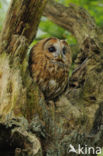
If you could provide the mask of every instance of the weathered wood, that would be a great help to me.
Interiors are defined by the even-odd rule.
[[[8,53],[12,52],[10,48],[10,42],[11,44],[14,36],[15,35],[23,36],[29,41],[27,41],[29,45],[31,43],[36,34],[36,29],[37,31],[38,26],[42,11],[44,7],[46,0],[40,1],[42,0],[28,0],[24,1],[24,0],[19,1],[15,0],[14,1],[12,0],[11,3],[10,7],[8,11],[7,15],[3,29],[1,33],[1,38],[0,42],[2,49],[0,49],[1,53],[3,49],[7,51]]]
[[[28,46],[31,42],[36,33],[37,28],[41,12],[47,0],[26,0],[13,1],[9,10],[4,27],[1,34],[0,49],[1,54],[0,57],[0,132],[0,147],[2,145],[11,146],[11,149],[15,150],[15,155],[35,155],[42,156],[40,155],[57,156],[65,156],[69,155],[69,144],[73,144],[76,148],[78,144],[92,146],[103,146],[103,143],[101,137],[103,132],[102,129],[103,111],[102,104],[103,94],[102,96],[103,88],[103,77],[102,60],[103,56],[102,51],[102,34],[100,35],[94,21],[86,11],[74,5],[65,8],[63,5],[51,1],[47,5],[45,11],[45,15],[58,24],[62,26],[71,32],[72,32],[78,41],[80,49],[80,52],[76,60],[77,67],[70,79],[69,83],[70,83],[69,87],[63,95],[54,101],[49,101],[47,105],[45,100],[37,85],[34,83],[29,75],[28,64],[26,55]],[[8,141],[6,142],[6,137]]]
[[[29,128],[28,123],[33,118],[34,114],[42,113],[40,106],[41,103],[43,102],[42,95],[37,85],[33,83],[29,73],[28,66],[28,58],[27,53],[29,44],[30,44],[35,36],[43,9],[46,3],[46,0],[12,0],[10,7],[7,14],[3,29],[1,33],[0,40],[0,132],[1,130],[0,137],[0,152],[1,148],[5,147],[8,152],[10,146],[14,153],[15,149],[15,155],[37,155],[41,156],[42,154],[41,144],[35,135],[36,134],[32,135],[32,133],[28,132]],[[4,135],[6,138],[5,140]],[[45,106],[45,101],[44,104]]]
[[[88,12],[84,9],[75,5],[76,4],[67,4],[69,5],[68,7],[61,5],[63,4],[57,3],[53,0],[50,0],[47,4],[43,13],[43,15],[47,17],[49,19],[60,26],[64,28],[73,34],[76,38],[79,44],[80,47],[85,39],[90,37],[94,38],[98,35],[95,32],[97,31],[97,27],[93,18],[93,17],[90,16]]]
[[[80,64],[88,57],[90,48],[93,48],[94,52],[99,51],[98,47],[102,49],[102,47],[101,43],[103,43],[103,34],[101,30],[97,28],[96,24],[93,18],[89,14],[86,10],[73,4],[69,4],[69,6],[68,7],[61,5],[63,4],[57,3],[53,0],[50,0],[47,4],[43,13],[44,17],[45,16],[56,24],[64,28],[68,31],[72,33],[77,40],[79,44],[79,47],[81,51],[78,56],[76,60],[76,64]],[[98,50],[95,49],[97,48]]]
[[[70,84],[64,96],[59,99],[56,103],[56,115],[58,119],[58,123],[60,126],[63,132],[66,131],[62,137],[63,143],[67,145],[68,150],[70,143],[76,147],[79,143],[82,145],[94,146],[98,146],[102,147],[103,145],[102,138],[101,138],[103,131],[102,127],[103,115],[102,116],[103,109],[101,106],[103,101],[103,97],[102,93],[103,89],[103,75],[102,64],[103,52],[102,54],[103,46],[103,35],[102,30],[98,29],[93,18],[89,15],[87,11],[83,9],[72,4],[68,8],[62,5],[51,0],[46,6],[44,13],[44,15],[57,24],[61,26],[72,33],[76,38],[79,44],[80,52],[77,57],[75,62],[76,68],[71,77],[69,83]],[[59,140],[59,145],[62,140]],[[65,155],[68,155],[67,150]],[[97,112],[101,112],[100,114]]]

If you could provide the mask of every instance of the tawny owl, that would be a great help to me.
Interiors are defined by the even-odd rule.
[[[54,99],[60,95],[65,89],[68,84],[68,73],[71,62],[71,57],[70,48],[67,43],[66,41],[57,39],[58,38],[46,38],[37,43],[31,50],[30,54],[29,65],[32,77],[37,84],[38,84],[41,90],[44,94],[47,100],[48,98],[49,100]]]

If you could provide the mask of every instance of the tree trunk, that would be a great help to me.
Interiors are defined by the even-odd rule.
[[[103,129],[103,108],[102,104],[103,100],[103,93],[102,95],[103,87],[103,73],[102,64],[103,52],[102,54],[103,46],[103,32],[99,29],[97,27],[94,20],[87,12],[87,11],[82,8],[76,6],[72,4],[68,7],[62,5],[53,1],[49,1],[44,11],[44,15],[57,24],[61,26],[72,33],[76,38],[79,44],[80,51],[75,61],[75,66],[76,68],[73,73],[70,79],[69,83],[69,87],[63,97],[60,98],[56,103],[56,116],[57,114],[58,110],[60,114],[59,119],[59,123],[64,120],[65,126],[60,126],[66,130],[65,134],[63,138],[63,143],[67,145],[67,152],[71,143],[74,147],[78,148],[78,144],[81,144],[81,146],[85,147],[85,145],[94,147],[98,146],[102,147],[103,145],[102,137]],[[70,153],[66,153],[67,156]]]
[[[55,101],[50,102],[51,104],[47,105],[45,100],[37,85],[33,82],[29,75],[27,49],[32,40],[35,36],[42,10],[43,10],[46,0],[33,0],[29,1],[19,0],[17,1],[12,1],[1,35],[0,44],[0,115],[0,146],[2,149],[5,145],[7,150],[11,146],[11,150],[15,150],[15,156],[25,155],[32,156],[36,155],[41,156],[41,155],[54,156],[63,156],[72,155],[69,151],[69,147],[71,143],[77,150],[79,144],[84,147],[90,147],[103,146],[102,136],[103,130],[103,108],[102,103],[103,93],[103,75],[102,60],[103,56],[102,52],[103,46],[102,33],[98,29],[94,21],[85,10],[71,4],[69,8],[53,1],[49,1],[44,11],[44,15],[69,31],[75,36],[79,43],[80,51],[75,62],[76,68],[71,77],[69,82],[70,84],[65,93]]]
[[[30,44],[35,36],[43,9],[46,3],[46,0],[12,0],[10,7],[8,11],[7,15],[3,29],[1,33],[0,42],[0,151],[2,150],[3,152],[10,149],[13,150],[15,149],[15,155],[42,155],[41,143],[36,136],[29,132],[29,123],[30,121],[36,113],[40,112],[40,105],[43,101],[42,96],[37,85],[33,83],[31,77],[29,76],[28,63],[28,58],[27,53],[29,44]],[[9,155],[8,151],[5,155]]]

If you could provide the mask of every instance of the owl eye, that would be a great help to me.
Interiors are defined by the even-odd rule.
[[[57,49],[53,46],[49,48],[48,47],[49,52],[55,52],[56,50]]]
[[[66,53],[66,48],[64,46],[63,51],[64,56]]]

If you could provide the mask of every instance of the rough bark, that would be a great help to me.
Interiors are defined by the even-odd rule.
[[[47,4],[43,13],[44,17],[45,16],[55,23],[72,33],[76,38],[77,39],[80,46],[87,37],[91,36],[93,38],[98,35],[94,32],[97,31],[97,27],[94,20],[84,8],[79,7],[74,4],[67,4],[70,6],[68,7],[61,5],[63,4],[57,3],[53,0],[50,0]]]
[[[32,82],[32,80],[29,75],[28,64],[28,60],[27,53],[29,44],[31,43],[36,34],[36,32],[40,20],[41,14],[46,3],[46,0],[12,0],[7,15],[2,32],[0,38],[0,152],[3,148],[3,152],[7,150],[13,150],[13,156],[15,150],[15,155],[42,155],[41,143],[36,136],[29,132],[29,121],[33,118],[34,114],[40,112],[40,106],[42,95],[39,90],[38,86]],[[6,155],[10,155],[7,152]],[[7,147],[11,147],[10,149]],[[42,115],[42,110],[41,113]]]
[[[102,60],[103,56],[102,51],[103,47],[102,42],[102,36],[99,32],[94,21],[86,11],[74,5],[65,8],[63,5],[50,1],[47,5],[44,14],[54,22],[65,28],[69,31],[72,32],[78,41],[80,48],[80,52],[76,60],[76,69],[73,73],[70,79],[70,84],[65,93],[55,101],[51,101],[48,106],[45,100],[37,85],[33,82],[29,75],[27,59],[27,49],[33,38],[36,32],[42,10],[46,1],[34,0],[29,1],[20,0],[18,1],[12,1],[12,3],[1,35],[0,46],[0,100],[0,147],[11,147],[11,149],[15,150],[15,155],[34,155],[63,156],[72,155],[69,151],[69,145],[72,144],[76,149],[78,144],[90,146],[103,146],[102,136],[103,132],[102,126],[103,120],[102,91],[103,93],[103,75]]]
[[[67,146],[67,150],[70,144],[74,145],[76,148],[79,143],[83,146],[87,145],[90,146],[98,146],[102,147],[103,145],[102,137],[103,131],[103,106],[102,108],[103,96],[102,92],[103,90],[103,75],[102,64],[103,52],[102,54],[103,46],[103,32],[99,29],[97,27],[93,18],[89,15],[87,11],[82,8],[76,6],[72,4],[68,7],[62,5],[53,1],[49,1],[45,8],[44,15],[57,24],[63,27],[72,33],[76,38],[79,44],[80,52],[77,57],[75,62],[76,68],[73,73],[70,79],[69,84],[70,84],[64,96],[59,99],[56,103],[56,117],[59,113],[59,124],[62,120],[62,123],[61,127],[66,129],[62,131],[66,131],[62,138],[64,139],[63,141]],[[66,155],[70,155],[69,154],[66,150]]]

